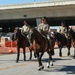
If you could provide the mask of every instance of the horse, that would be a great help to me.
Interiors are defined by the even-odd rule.
[[[48,42],[50,41],[36,29],[34,28],[30,28],[30,33],[29,31],[30,37],[30,38],[32,46],[30,47],[32,47],[31,50],[32,48],[38,60],[38,64],[39,64],[38,70],[40,70],[44,69],[44,67],[41,60],[43,55],[44,55],[45,52],[47,52],[49,56],[49,59],[47,64],[47,68],[49,68],[50,64],[50,59],[52,62],[51,66],[52,65],[53,67],[53,63],[52,54],[53,56],[52,51],[53,51],[51,47],[53,47],[51,45],[53,44]]]
[[[75,32],[71,27],[69,30],[69,35],[71,39],[71,44],[74,48],[74,60],[75,58]]]
[[[17,57],[16,62],[20,61],[19,60],[20,52],[20,48],[22,48],[23,49],[24,61],[26,61],[26,57],[25,52],[26,47],[30,47],[30,44],[26,36],[22,33],[21,34],[21,30],[19,28],[15,28],[14,32],[11,39],[14,41],[15,39],[17,42]],[[32,51],[30,49],[30,60],[32,57]]]
[[[64,46],[68,48],[68,52],[67,54],[69,57],[70,53],[71,43],[71,41],[68,37],[68,39],[65,37],[66,36],[59,32],[54,32],[54,37],[58,45],[59,51],[59,56],[62,57],[62,49]]]

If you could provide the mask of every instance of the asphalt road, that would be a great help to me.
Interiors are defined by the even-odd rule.
[[[10,54],[0,55],[0,75],[75,75],[75,59],[73,59],[74,50],[75,49],[71,48],[71,55],[69,56],[67,56],[67,49],[65,48],[62,49],[63,55],[62,53],[63,57],[59,57],[59,50],[57,49],[55,49],[55,55],[53,57],[53,62],[54,66],[52,66],[49,68],[47,68],[47,65],[48,57],[47,53],[45,53],[42,59],[42,62],[44,66],[44,69],[40,71],[36,70],[38,69],[38,63],[36,57],[35,59],[33,55],[32,60],[29,60],[29,52],[26,53],[26,61],[23,61],[23,53],[20,53],[20,59],[19,63],[16,63],[16,55],[17,57],[16,53],[14,54]]]

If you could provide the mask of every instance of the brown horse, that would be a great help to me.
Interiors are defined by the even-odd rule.
[[[69,34],[69,35],[71,39],[71,44],[74,48],[74,60],[75,58],[75,31],[71,28],[70,27]]]
[[[22,34],[20,29],[19,28],[15,28],[14,32],[12,36],[12,40],[14,41],[15,39],[17,42],[17,57],[16,62],[20,61],[19,60],[20,52],[20,48],[24,49],[23,50],[24,58],[24,62],[26,60],[25,49],[25,48],[30,46],[29,42],[27,38],[24,34]],[[30,60],[32,57],[32,51],[30,49]]]
[[[52,60],[52,51],[54,50],[51,50],[55,47],[52,48],[52,43],[49,43],[49,40],[43,35],[38,32],[37,29],[33,28],[30,29],[30,35],[32,47],[30,48],[33,49],[35,54],[36,55],[38,60],[39,66],[38,70],[44,69],[44,67],[41,61],[42,57],[43,56],[45,52],[47,52],[49,56],[49,60],[47,65],[48,69],[50,65],[50,60]],[[53,61],[52,64],[53,66]]]
[[[71,43],[71,39],[69,37],[68,39],[65,37],[66,36],[58,32],[54,32],[54,37],[58,45],[59,49],[59,56],[62,56],[62,49],[64,46],[68,48],[68,52],[67,54],[69,57],[70,53]]]

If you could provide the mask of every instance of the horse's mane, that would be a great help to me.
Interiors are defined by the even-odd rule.
[[[40,41],[45,40],[45,38],[37,29],[33,28],[32,29],[33,33],[32,36],[32,40],[35,39],[37,43],[38,42],[42,42]]]
[[[18,28],[18,30],[17,30],[19,35],[21,35],[25,37],[25,35],[20,31],[22,30]]]
[[[58,38],[62,37],[66,38],[63,34],[59,32],[55,32],[55,34],[56,34],[61,37]]]
[[[33,32],[42,37],[45,37],[35,28],[33,28]]]

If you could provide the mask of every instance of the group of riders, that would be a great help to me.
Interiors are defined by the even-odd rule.
[[[49,38],[51,30],[50,29],[49,24],[47,22],[47,18],[46,17],[42,17],[41,23],[37,26],[37,30],[42,34],[45,35],[49,40],[50,38],[50,36]],[[26,38],[29,38],[28,33],[29,35],[30,26],[27,21],[24,21],[24,25],[22,27],[21,32],[26,36],[28,37]],[[59,32],[63,34],[67,39],[68,37],[68,30],[66,26],[65,27],[65,22],[62,22],[61,25],[60,29],[59,27]]]

